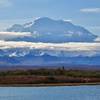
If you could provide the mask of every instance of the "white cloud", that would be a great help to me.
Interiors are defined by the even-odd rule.
[[[11,50],[10,55],[15,54],[15,51],[17,55],[17,52],[21,54],[24,54],[25,55],[31,51],[33,51],[34,54],[34,50],[37,50],[35,51],[37,54],[41,54],[40,55],[45,53],[56,56],[69,56],[67,57],[74,56],[80,56],[78,55],[85,56],[89,56],[100,55],[100,43],[40,43],[26,42],[22,42],[6,41],[0,41],[0,49],[5,51],[4,55],[5,54],[10,54],[6,51],[9,50],[7,51]]]
[[[72,20],[70,19],[64,19],[65,22],[72,22]]]
[[[4,7],[8,7],[12,5],[12,4],[11,0],[0,0],[0,8]]]
[[[100,26],[91,26],[88,28],[93,29],[98,29],[96,30],[100,29]]]
[[[100,50],[100,43],[83,43],[79,42],[77,43],[73,42],[63,43],[47,43],[37,42],[39,43],[31,42],[26,42],[22,41],[18,42],[14,41],[0,41],[0,50],[2,47],[15,48],[21,48],[19,47],[23,48],[26,47],[36,49],[47,49],[52,50],[56,50],[60,51],[58,50],[71,51],[79,51],[77,50],[82,51],[87,50],[85,51],[89,50],[91,51],[92,50]]]
[[[100,13],[100,8],[84,8],[79,10],[82,12],[87,13]]]
[[[19,38],[24,37],[30,37],[31,35],[31,33],[27,32],[22,32],[24,33],[20,32],[0,32],[0,40],[5,40],[21,37]]]
[[[94,40],[97,42],[100,42],[100,37],[98,37]]]

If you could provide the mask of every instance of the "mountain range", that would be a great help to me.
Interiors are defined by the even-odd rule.
[[[81,65],[87,65],[87,66],[91,65],[96,66],[100,66],[100,43],[93,42],[95,41],[95,39],[99,36],[97,36],[93,34],[82,26],[75,25],[68,21],[60,20],[56,20],[46,17],[42,17],[44,18],[39,18],[32,22],[29,22],[22,25],[18,24],[16,24],[12,26],[5,31],[8,33],[0,33],[0,66],[46,66],[63,66],[76,65],[74,66]]]

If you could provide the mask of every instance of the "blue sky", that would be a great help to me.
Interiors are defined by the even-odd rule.
[[[100,0],[0,0],[0,30],[2,30],[7,27],[15,23],[22,23],[22,24],[29,21],[33,20],[38,17],[48,17],[52,18],[57,19],[71,20],[73,22],[71,23],[77,24],[83,26],[95,34],[96,34],[100,35]]]

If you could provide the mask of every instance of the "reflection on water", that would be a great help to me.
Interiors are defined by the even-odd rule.
[[[100,100],[100,86],[69,86],[63,87],[63,86],[61,87],[0,87],[0,100]]]

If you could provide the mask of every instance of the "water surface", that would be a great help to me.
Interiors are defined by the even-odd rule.
[[[0,100],[100,100],[100,86],[63,86],[61,87],[0,87]]]

